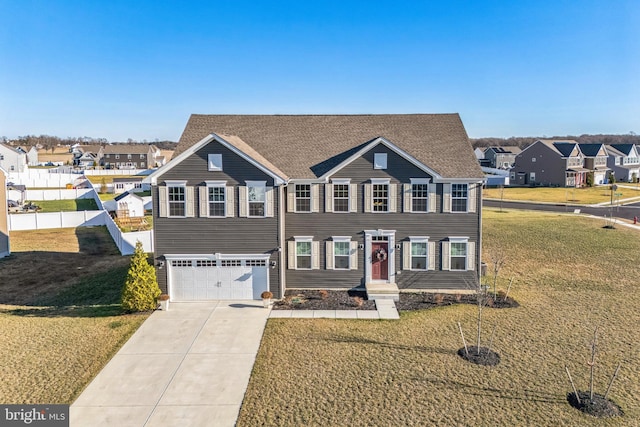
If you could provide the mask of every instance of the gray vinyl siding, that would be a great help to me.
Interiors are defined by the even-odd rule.
[[[390,178],[392,182],[410,182],[410,178],[431,178],[428,174],[419,168],[415,166],[386,146],[382,144],[378,144],[369,151],[332,175],[332,178],[351,178],[353,183],[362,183],[367,182],[372,178]],[[374,155],[375,153],[387,153],[387,169],[373,169]]]
[[[280,269],[278,251],[278,231],[279,197],[277,187],[273,191],[273,202],[274,216],[262,218],[238,218],[238,185],[245,185],[245,180],[258,181],[266,181],[266,186],[273,186],[273,179],[269,176],[219,143],[210,143],[159,177],[157,185],[162,185],[169,180],[187,180],[187,186],[199,187],[206,181],[227,181],[227,186],[233,186],[235,195],[234,216],[226,218],[202,218],[198,216],[199,193],[195,191],[195,207],[196,216],[191,218],[173,218],[159,217],[158,198],[158,187],[152,187],[154,220],[154,240],[156,261],[162,260],[165,254],[212,254],[216,253],[231,254],[271,254],[270,260],[277,263],[276,268],[269,268],[269,278],[270,290],[277,296],[281,296]],[[208,171],[208,153],[222,153],[223,171]],[[164,293],[167,289],[166,268],[157,269],[159,284]]]
[[[513,171],[516,172],[516,180],[518,173],[525,173],[529,176],[530,172],[535,172],[535,183],[539,185],[548,186],[566,186],[566,180],[567,160],[561,157],[558,153],[541,143],[535,143],[517,156]],[[512,182],[512,185],[522,185],[523,183]],[[532,162],[532,157],[536,157],[536,161]],[[528,178],[527,179],[527,185],[530,185]]]
[[[350,288],[364,286],[364,276],[366,257],[365,250],[358,249],[358,270],[326,270],[325,242],[331,240],[331,236],[351,236],[351,240],[364,245],[364,230],[377,229],[396,230],[395,243],[399,246],[411,236],[429,236],[429,240],[436,243],[436,270],[423,272],[402,270],[402,249],[392,248],[396,269],[396,282],[400,289],[464,289],[477,283],[481,252],[480,220],[481,206],[481,189],[477,188],[476,213],[442,213],[442,203],[443,185],[438,183],[436,191],[436,213],[402,213],[402,183],[409,183],[411,178],[427,178],[427,174],[385,147],[378,146],[333,175],[337,178],[350,178],[352,184],[358,184],[358,213],[326,213],[324,208],[325,202],[325,185],[319,184],[320,213],[286,213],[285,240],[290,241],[296,236],[313,236],[313,241],[320,241],[320,270],[301,270],[285,269],[287,289],[306,288],[326,289],[337,288]],[[467,236],[476,246],[476,271],[461,272],[441,271],[441,242],[451,236]],[[369,178],[389,178],[391,183],[398,184],[397,213],[364,213],[364,184],[369,183]],[[383,152],[385,148],[388,153],[388,170],[373,170],[373,152]]]

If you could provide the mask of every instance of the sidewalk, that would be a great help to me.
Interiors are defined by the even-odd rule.
[[[342,319],[375,319],[398,320],[400,317],[393,300],[389,299],[375,299],[376,310],[286,310],[272,310],[269,318],[319,318]]]

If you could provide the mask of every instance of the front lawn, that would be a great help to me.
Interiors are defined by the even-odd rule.
[[[119,300],[130,258],[120,256],[105,227],[85,228],[11,232],[12,255],[0,260],[0,334],[3,344],[0,349],[0,401],[7,404],[42,403],[71,403],[145,319],[147,315],[122,315]]]
[[[492,327],[497,326],[494,347],[502,359],[498,367],[483,367],[466,362],[455,353],[462,345],[456,323],[460,321],[469,340],[473,340],[477,310],[471,305],[456,305],[415,312],[402,312],[400,321],[335,320],[325,319],[269,319],[238,421],[238,426],[285,425],[333,426],[406,425],[543,426],[640,425],[640,351],[640,330],[637,326],[640,298],[637,282],[637,255],[640,251],[640,232],[626,229],[603,230],[601,221],[576,216],[517,211],[500,212],[484,209],[484,259],[489,261],[492,254],[504,247],[508,255],[499,286],[504,289],[511,275],[516,279],[511,294],[521,305],[518,309],[484,309],[485,325],[483,338],[487,343]],[[588,390],[590,344],[595,326],[600,326],[595,383],[597,392],[603,394],[619,360],[623,365],[609,395],[626,413],[619,419],[597,420],[570,407],[566,399],[571,387],[563,368],[567,364],[579,389]]]
[[[499,188],[488,188],[483,190],[483,197],[488,198],[522,201],[561,203],[590,204],[603,203],[611,201],[611,194],[609,186],[597,186],[599,187],[586,188],[528,187],[508,187],[503,190]],[[622,193],[620,199],[640,197],[640,190],[633,188],[621,187],[615,193]],[[632,186],[635,184],[623,184]]]
[[[30,201],[40,208],[39,212],[43,213],[56,212],[84,211],[87,210],[98,210],[98,207],[94,199],[68,199],[66,200],[58,200],[36,201]]]

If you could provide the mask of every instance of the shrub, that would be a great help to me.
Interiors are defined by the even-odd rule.
[[[158,285],[154,267],[148,263],[146,254],[140,241],[137,241],[134,253],[132,257],[121,299],[122,308],[127,312],[149,311],[157,308],[157,299],[161,292]]]
[[[261,293],[261,298],[266,299],[271,299],[273,296],[272,292],[268,291],[265,291]]]
[[[436,293],[433,297],[433,302],[438,305],[442,304],[444,300],[444,295],[440,293]]]
[[[318,292],[321,298],[324,299],[328,298],[328,294],[329,295],[327,290],[321,290]]]
[[[355,296],[353,297],[352,298],[353,302],[356,307],[360,307],[363,305],[364,301],[363,297]]]

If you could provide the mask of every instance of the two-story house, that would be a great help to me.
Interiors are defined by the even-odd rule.
[[[104,147],[103,154],[101,161],[102,166],[109,169],[150,169],[156,167],[156,162],[155,158],[158,151],[153,145],[143,144],[112,144]]]
[[[608,155],[604,145],[600,143],[588,143],[584,144],[579,144],[580,151],[582,152],[584,161],[583,165],[593,176],[593,184],[602,184],[606,182],[609,168],[607,166],[607,161]]]
[[[0,202],[3,206],[0,210],[0,258],[10,255],[10,248],[8,224],[8,211],[7,206],[8,201],[7,194],[7,187],[6,183],[7,177],[6,171],[0,166]]]
[[[28,167],[26,151],[15,148],[7,144],[0,143],[0,167],[9,173],[20,173],[26,171]]]
[[[191,115],[172,160],[147,178],[152,185],[155,260],[160,286],[174,300],[228,299],[257,298],[267,288],[280,298],[286,289],[336,289],[365,288],[371,298],[385,294],[397,298],[398,289],[469,289],[477,285],[481,244],[481,186],[483,175],[458,114],[416,114],[412,115]]]
[[[500,146],[496,147],[488,147],[484,152],[484,159],[490,161],[490,167],[500,169],[509,169],[513,167],[516,157],[522,150],[516,146]]]
[[[638,148],[635,144],[612,144],[605,147],[608,155],[607,162],[608,167],[614,175],[616,180],[626,182],[634,182],[634,179],[640,178],[640,154]]]
[[[584,156],[577,142],[572,140],[557,141],[553,140],[537,140],[516,156],[516,160],[511,172],[510,181],[511,185],[538,185],[547,186],[580,187],[586,183],[586,176],[589,170],[584,167]]]

